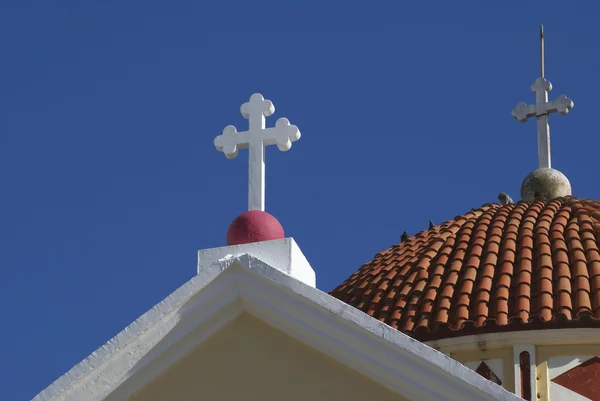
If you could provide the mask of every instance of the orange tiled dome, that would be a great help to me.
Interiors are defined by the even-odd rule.
[[[374,260],[364,265],[354,274],[331,292],[333,296],[422,341],[472,334],[529,329],[575,327],[600,327],[600,201],[565,197],[550,201],[540,200],[506,205],[488,204],[415,236],[376,255]]]

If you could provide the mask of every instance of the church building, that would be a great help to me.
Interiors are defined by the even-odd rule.
[[[320,266],[311,266],[293,237],[286,237],[282,225],[265,210],[265,146],[274,145],[286,152],[301,136],[299,128],[283,117],[267,128],[266,119],[274,113],[274,104],[256,92],[240,108],[250,127],[242,132],[229,125],[214,140],[215,149],[231,159],[247,148],[249,157],[248,211],[233,220],[227,232],[227,246],[198,251],[197,274],[37,395],[32,401],[265,401],[269,400],[388,401],[469,400],[600,401],[600,201],[574,197],[567,177],[551,165],[549,114],[567,114],[575,104],[565,94],[549,99],[552,84],[545,78],[543,56],[544,45],[541,31],[541,73],[531,86],[536,102],[517,104],[511,115],[532,131],[530,120],[536,120],[539,168],[524,177],[520,200],[514,202],[508,194],[500,193],[498,203],[486,204],[412,236],[405,233],[398,244],[381,251],[328,294],[317,288]]]

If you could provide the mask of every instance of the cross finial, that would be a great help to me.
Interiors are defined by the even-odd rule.
[[[264,146],[276,144],[281,151],[286,151],[290,149],[293,142],[301,138],[300,131],[295,125],[291,125],[287,118],[279,118],[273,128],[265,128],[265,118],[273,114],[275,110],[273,103],[265,98],[259,93],[255,93],[250,97],[249,101],[244,103],[240,109],[242,115],[249,120],[249,131],[238,132],[233,124],[225,127],[222,133],[214,139],[214,144],[218,151],[222,151],[228,159],[236,158],[240,149],[249,149],[249,183],[248,210],[259,210],[264,211],[265,200],[265,177]]]
[[[550,137],[550,130],[548,120],[549,113],[556,112],[560,114],[566,114],[573,108],[574,104],[572,100],[561,94],[554,101],[548,101],[548,94],[552,89],[551,83],[545,79],[544,75],[545,71],[544,54],[544,41],[543,24],[540,28],[541,75],[532,85],[531,89],[536,95],[536,103],[529,105],[523,102],[519,103],[512,112],[512,116],[521,122],[525,122],[530,117],[535,116],[537,121],[538,160],[539,168],[551,168]]]
[[[545,77],[545,64],[544,43],[544,39],[543,24],[541,24],[540,27],[540,55],[541,73],[541,77]]]

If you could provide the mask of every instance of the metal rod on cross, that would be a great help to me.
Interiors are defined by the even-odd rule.
[[[531,89],[536,94],[536,100],[535,104],[527,104],[521,101],[512,112],[513,117],[522,122],[527,121],[529,117],[535,116],[537,121],[538,166],[538,168],[551,168],[550,134],[550,130],[548,118],[550,113],[557,112],[560,114],[567,114],[569,110],[573,108],[574,102],[562,94],[552,101],[548,101],[548,94],[552,89],[551,83],[545,79],[544,41],[543,24],[540,27],[540,56],[541,76],[532,84]]]
[[[541,68],[541,77],[545,77],[545,56],[544,43],[544,39],[543,24],[541,24],[540,27],[540,52],[541,58],[540,56]]]
[[[276,144],[280,151],[286,151],[290,149],[293,142],[301,138],[300,131],[295,125],[291,125],[287,118],[279,118],[273,128],[265,128],[265,118],[273,114],[275,110],[273,103],[265,98],[259,93],[255,93],[250,97],[249,101],[243,104],[240,109],[242,115],[249,120],[249,131],[238,132],[234,125],[226,126],[222,133],[214,139],[214,144],[217,150],[223,152],[228,159],[236,158],[240,149],[249,149],[248,201],[248,210],[265,210],[265,165],[264,156],[265,146]]]

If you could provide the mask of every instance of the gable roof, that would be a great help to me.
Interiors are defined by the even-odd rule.
[[[110,394],[110,400],[125,400],[242,313],[249,313],[289,335],[331,357],[409,399],[416,400],[520,400],[517,396],[492,383],[449,357],[405,335],[383,323],[315,288],[305,284],[248,254],[222,258],[201,272],[36,396],[32,401],[104,401]]]

